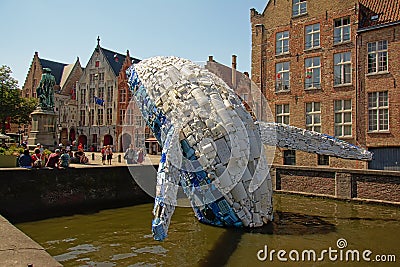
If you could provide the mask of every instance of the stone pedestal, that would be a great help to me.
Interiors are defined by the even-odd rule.
[[[35,111],[31,113],[32,121],[32,127],[29,135],[28,142],[29,147],[35,147],[37,143],[41,144],[46,148],[53,149],[57,146],[56,123],[57,116],[55,112],[51,110],[44,110],[38,107]]]

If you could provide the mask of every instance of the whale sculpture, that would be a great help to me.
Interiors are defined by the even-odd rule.
[[[177,204],[177,194],[180,187],[186,195],[199,221],[216,226],[233,227],[260,227],[273,219],[272,196],[272,186],[264,144],[283,147],[351,159],[371,160],[373,154],[363,149],[326,135],[286,125],[257,121],[234,91],[221,79],[207,70],[188,60],[176,57],[153,57],[131,66],[127,71],[129,88],[146,122],[163,149],[157,175],[157,181],[153,213],[152,232],[155,240],[165,240],[172,215]]]

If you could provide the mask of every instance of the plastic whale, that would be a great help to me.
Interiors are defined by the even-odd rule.
[[[161,159],[157,173],[157,181],[153,213],[152,232],[155,240],[164,240],[167,236],[171,217],[177,204],[177,193],[181,189],[188,198],[196,216],[200,222],[223,227],[259,227],[273,220],[272,187],[264,144],[351,159],[372,160],[372,154],[366,150],[326,135],[282,124],[257,121],[250,113],[241,100],[224,81],[209,71],[186,59],[175,57],[153,57],[134,65],[127,70],[128,84],[133,97],[140,109],[145,121],[162,147]]]

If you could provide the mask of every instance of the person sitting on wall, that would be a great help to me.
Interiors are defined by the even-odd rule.
[[[75,162],[84,164],[88,163],[88,159],[85,154],[83,150],[82,148],[82,150],[78,150],[77,153],[76,151],[74,157],[75,155],[76,160],[72,161],[75,163]]]
[[[57,168],[59,167],[59,163],[60,155],[61,153],[59,149],[57,149],[56,148],[55,153],[50,154],[50,155],[47,161],[46,166],[47,167],[53,168]]]
[[[20,156],[18,159],[18,163],[20,167],[27,168],[31,168],[33,163],[32,158],[30,155],[29,150],[30,149],[24,149],[24,151]]]
[[[39,148],[36,148],[34,151],[34,153],[31,158],[32,158],[33,166],[35,168],[40,168],[44,167],[45,163],[45,155],[41,153]]]
[[[70,160],[70,156],[67,150],[62,150],[62,155],[61,153],[59,165],[61,168],[68,168],[69,166]]]

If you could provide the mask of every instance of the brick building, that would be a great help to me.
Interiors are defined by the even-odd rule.
[[[371,168],[396,168],[397,160],[400,164],[399,127],[399,104],[396,95],[400,92],[396,85],[399,75],[399,23],[400,19],[399,0],[351,0],[347,1],[331,0],[270,0],[261,15],[255,9],[251,9],[252,43],[252,79],[266,96],[276,121],[328,134],[376,152],[376,158],[369,164]],[[296,151],[276,149],[275,164],[292,164],[308,166],[328,165],[334,167],[366,168],[368,163],[338,159]],[[389,145],[393,163],[387,163],[387,158],[382,157],[387,151]]]
[[[73,64],[67,64],[45,59],[39,57],[39,53],[35,52],[34,56],[28,71],[22,90],[22,97],[32,97],[36,98],[36,88],[38,87],[44,68],[50,68],[55,78],[56,82],[54,89],[54,100],[55,108],[54,110],[58,115],[56,128],[59,134],[59,141],[65,144],[70,143],[75,140],[77,127],[78,123],[77,116],[76,85],[82,74],[82,68],[78,57]],[[25,135],[29,135],[29,127],[25,127]]]
[[[126,69],[133,63],[139,62],[138,59],[130,57],[128,50],[125,56],[117,52],[106,49],[100,46],[100,38],[97,38],[97,45],[90,58],[81,77],[77,88],[79,125],[78,130],[78,142],[82,143],[87,149],[92,149],[97,150],[101,147],[107,145],[113,146],[115,151],[123,151],[131,143],[135,144],[144,143],[145,126],[139,111],[134,103],[129,104],[131,97],[127,84]]]

